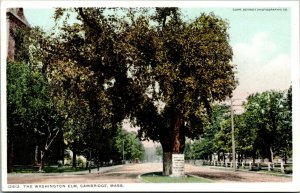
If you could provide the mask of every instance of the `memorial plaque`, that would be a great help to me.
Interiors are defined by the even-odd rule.
[[[184,158],[184,154],[172,154],[172,176],[175,177],[183,177],[184,175],[184,165],[185,163]]]

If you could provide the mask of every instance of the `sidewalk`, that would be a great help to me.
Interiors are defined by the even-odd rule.
[[[292,174],[286,174],[273,172],[263,171],[253,171],[246,169],[242,169],[240,168],[235,171],[237,172],[252,173],[266,175],[272,176],[287,177],[291,178],[294,175]],[[233,171],[233,168],[228,167],[212,166],[197,166],[200,167],[206,167],[212,169],[227,171]]]
[[[288,176],[279,176],[267,174],[264,173],[264,174],[251,171],[242,171],[240,170],[235,172],[231,169],[219,168],[208,166],[198,166],[187,164],[185,166],[185,170],[187,174],[190,174],[213,180],[217,182],[227,183],[228,182],[292,182],[292,177]]]

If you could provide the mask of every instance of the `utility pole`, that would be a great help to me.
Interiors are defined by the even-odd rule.
[[[233,163],[233,169],[235,173],[236,170],[236,159],[235,150],[235,146],[234,131],[234,126],[233,111],[233,100],[231,97],[231,126],[232,142],[232,151],[233,161],[232,159]]]

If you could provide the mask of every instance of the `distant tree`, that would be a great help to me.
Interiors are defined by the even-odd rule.
[[[218,159],[220,159],[222,154],[223,159],[225,159],[224,155],[231,150],[231,133],[230,116],[229,114],[230,110],[229,106],[225,105],[217,104],[212,105],[211,119],[211,123],[204,128],[204,132],[200,136],[202,138],[195,140],[191,143],[191,148],[195,154],[195,158],[208,159],[212,159],[212,153],[218,153]]]
[[[143,159],[145,150],[144,149],[143,145],[140,140],[136,137],[136,133],[132,132],[127,132],[126,130],[122,129],[118,129],[118,134],[115,139],[115,142],[118,152],[120,156],[123,156],[123,150],[124,152],[124,159],[127,160],[133,160],[137,158],[138,159]]]
[[[193,153],[193,151],[191,141],[187,141],[185,145],[185,148],[183,154],[184,152],[184,158],[188,160],[193,159],[194,158]]]
[[[253,156],[255,157],[257,153],[264,158],[268,158],[272,163],[274,155],[279,154],[279,152],[282,148],[284,149],[291,145],[291,111],[288,110],[289,106],[286,97],[283,92],[275,91],[264,91],[266,92],[254,94],[249,96],[246,106],[245,117],[247,128],[252,130],[254,140],[253,147]]]
[[[253,149],[254,143],[254,137],[255,135],[254,130],[248,127],[247,126],[245,122],[245,118],[244,114],[240,114],[242,115],[235,115],[234,118],[235,139],[236,152],[240,155],[238,155],[239,162],[240,161],[244,158],[251,157]]]
[[[286,163],[288,159],[292,157],[292,86],[290,86],[290,87],[283,97],[281,103],[279,107],[281,112],[279,112],[280,120],[280,125],[277,142],[277,151],[279,155],[279,156],[283,158]]]
[[[163,146],[160,145],[156,146],[155,150],[155,154],[158,156],[162,157],[163,156],[163,152],[162,147]]]

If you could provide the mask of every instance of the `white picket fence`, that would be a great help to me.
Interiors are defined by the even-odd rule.
[[[255,162],[257,163],[249,162],[236,162],[236,167],[237,169],[241,169],[255,171],[261,170],[278,172],[279,171],[282,173],[292,173],[292,163],[288,163],[286,164],[283,162],[276,163],[266,162]],[[215,161],[199,160],[186,160],[186,162],[192,164],[200,166],[212,166],[219,167],[232,168],[233,166],[233,162],[227,161],[219,161],[213,160]]]

